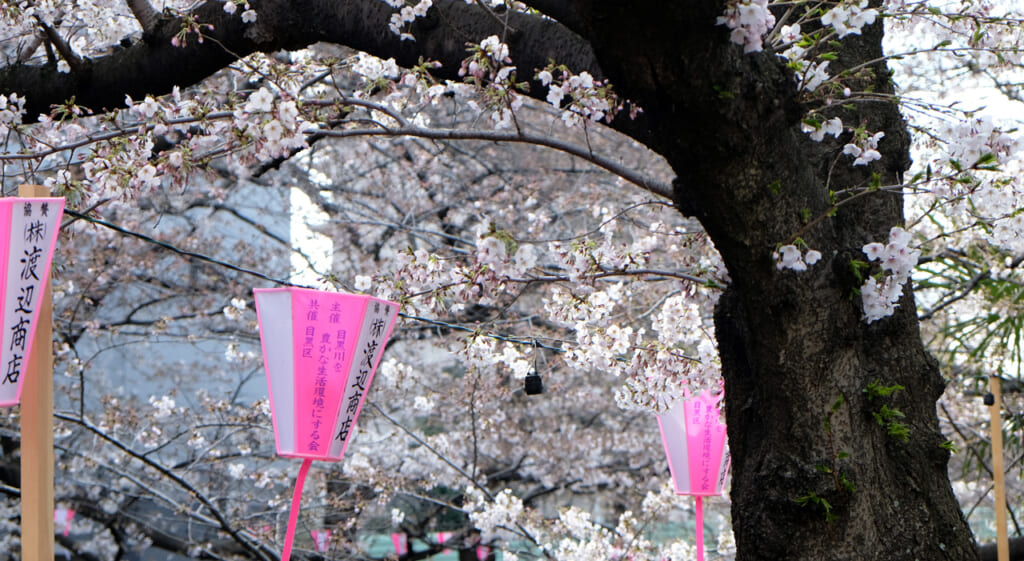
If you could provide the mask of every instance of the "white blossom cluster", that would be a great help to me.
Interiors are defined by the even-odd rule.
[[[150,395],[149,402],[156,409],[154,416],[157,418],[165,418],[174,414],[176,404],[173,398],[167,395],[158,397]]]
[[[246,0],[226,0],[223,9],[226,13],[231,14],[236,13],[239,6],[244,7],[241,16],[242,21],[247,24],[255,22],[257,18],[257,13]]]
[[[820,20],[822,24],[833,28],[840,39],[852,34],[860,35],[864,26],[874,23],[879,14],[875,8],[868,8],[868,0],[844,0],[824,14]]]
[[[778,270],[789,269],[799,272],[806,271],[808,267],[816,264],[822,257],[820,251],[810,249],[805,253],[795,245],[791,244],[787,244],[780,247],[773,254],[773,258],[776,262],[776,267]]]
[[[921,250],[909,247],[913,236],[900,227],[893,227],[890,231],[889,242],[885,244],[874,242],[865,245],[862,250],[870,262],[879,261],[886,274],[880,284],[875,276],[868,277],[860,288],[862,304],[866,322],[870,323],[893,314],[903,291],[903,288],[920,256]]]
[[[82,166],[85,176],[94,188],[95,196],[122,198],[126,200],[132,198],[139,192],[146,192],[158,188],[161,182],[157,168],[148,161],[152,153],[154,142],[148,135],[131,136],[125,142],[115,146],[105,146],[97,148],[97,157],[86,162]]]
[[[730,41],[743,46],[746,53],[763,51],[763,39],[775,25],[776,21],[768,6],[768,0],[744,0],[729,3],[724,14],[717,18],[717,24],[726,26],[731,30]],[[851,34],[860,34],[865,26],[874,23],[879,14],[875,8],[868,8],[868,0],[843,0],[823,13],[820,20],[822,25],[832,27],[839,39]],[[780,44],[792,44],[797,42],[801,36],[799,23],[783,25],[779,35]],[[800,51],[791,51],[782,56],[792,61],[803,59],[804,50],[800,47],[792,46]],[[813,91],[816,87],[807,86],[808,91]],[[824,67],[819,72],[824,73]]]
[[[1019,139],[998,127],[991,115],[984,115],[948,123],[942,128],[942,136],[946,143],[946,162],[956,161],[963,167],[973,166],[985,155],[991,155],[996,162],[1004,164],[1020,150]]]
[[[768,0],[745,0],[728,3],[724,14],[716,19],[717,25],[725,25],[731,30],[730,39],[733,43],[744,45],[744,53],[759,52],[763,50],[763,37],[775,26],[775,17],[768,8]]]
[[[976,223],[985,223],[988,227],[980,233],[980,237],[997,247],[1013,253],[1024,251],[1024,220],[1018,210],[1024,202],[1024,185],[1020,183],[1021,168],[1021,144],[1019,136],[997,124],[995,118],[988,114],[943,122],[935,126],[941,130],[943,143],[929,146],[930,165],[938,180],[930,182],[928,203],[944,205],[944,218],[950,222],[950,227],[963,228]]]
[[[382,80],[392,80],[398,78],[401,72],[393,58],[383,60],[377,57],[364,53],[358,53],[355,58],[355,62],[351,66],[352,71],[371,84],[376,84]]]
[[[493,540],[502,530],[508,531],[515,529],[524,511],[523,501],[508,488],[493,495],[493,500],[488,500],[477,487],[469,487],[466,492],[467,500],[464,507],[475,527],[480,530],[482,540],[487,541]]]
[[[65,171],[49,179],[50,185],[68,189],[68,195],[83,193],[89,202],[108,199],[124,201],[134,198],[137,194],[158,188],[165,179],[182,180],[191,175],[195,162],[237,149],[232,144],[246,138],[247,149],[241,151],[242,161],[266,160],[305,145],[305,124],[293,99],[276,99],[269,89],[263,87],[255,92],[239,106],[215,119],[205,118],[202,132],[197,134],[192,125],[208,110],[175,87],[170,96],[159,99],[149,96],[138,102],[126,96],[127,110],[122,113],[122,119],[98,136],[108,136],[110,140],[93,143],[91,152],[79,151],[73,155],[74,162],[82,164],[83,175],[79,179]],[[35,135],[26,138],[27,148],[36,149],[41,146],[58,146],[81,141],[86,132],[79,120],[57,120],[42,114]],[[154,139],[160,137],[176,142],[176,147],[154,155]],[[70,156],[63,153],[55,153],[49,158],[56,160]],[[232,162],[240,170],[246,167],[240,162]],[[70,106],[69,111],[78,112],[78,108]]]
[[[7,95],[0,94],[0,136],[6,136],[9,130],[22,123],[22,119],[24,114],[24,99],[15,93],[11,93]]]
[[[223,313],[230,321],[239,321],[242,319],[247,308],[247,303],[244,299],[238,298],[232,298],[229,305],[223,308]]]
[[[389,28],[393,34],[397,35],[403,40],[415,40],[414,36],[407,31],[410,24],[419,18],[425,17],[427,13],[432,6],[432,0],[419,0],[412,3],[407,3],[406,0],[383,0],[387,4],[398,11],[393,13],[389,21]]]
[[[141,28],[133,17],[124,17],[124,4],[118,5],[102,0],[78,0],[72,4],[58,0],[43,0],[31,2],[15,1],[0,3],[0,36],[6,39],[0,42],[0,51],[8,61],[14,61],[18,55],[35,57],[25,60],[35,64],[44,62],[42,48],[35,53],[18,52],[26,43],[18,39],[33,36],[41,23],[56,29],[75,29],[73,33],[66,33],[69,48],[79,56],[91,57],[103,54],[110,46],[129,34],[141,33]],[[160,6],[172,11],[184,9],[194,3],[189,0],[168,0]]]
[[[471,56],[462,62],[458,74],[468,82],[481,88],[480,92],[486,109],[490,110],[490,119],[496,129],[510,129],[515,127],[514,115],[522,106],[524,102],[523,97],[516,93],[519,87],[514,81],[516,68],[512,63],[508,45],[502,42],[495,34],[484,39],[477,45],[471,46]]]
[[[822,123],[814,122],[809,123],[806,119],[801,125],[802,131],[808,134],[811,139],[817,142],[821,142],[827,134],[837,137],[844,131],[843,123],[840,117],[835,117],[826,120]]]
[[[531,357],[520,350],[518,346],[507,343],[502,346],[493,338],[481,336],[474,336],[465,340],[462,348],[457,350],[458,356],[469,366],[480,369],[491,367],[497,365],[504,365],[512,374],[514,379],[523,379],[529,374],[532,368]],[[502,349],[499,353],[498,348]]]
[[[853,166],[864,165],[881,158],[881,154],[877,151],[878,143],[885,135],[884,131],[880,131],[869,135],[859,135],[855,142],[846,144],[843,149],[843,153],[854,157]]]
[[[830,79],[827,69],[830,62],[827,60],[815,63],[805,60],[801,60],[796,63],[800,65],[800,70],[796,73],[796,77],[798,84],[798,90],[802,91],[813,92],[824,83]]]
[[[564,509],[560,512],[558,521],[565,536],[555,544],[555,558],[576,561],[599,559],[613,559],[618,557],[618,551],[614,544],[615,536],[612,531],[594,522],[590,513],[574,506]]]
[[[564,108],[560,115],[565,126],[573,126],[582,123],[584,119],[595,122],[604,119],[609,120],[614,115],[618,103],[607,82],[596,80],[590,73],[585,71],[575,75],[566,69],[555,70],[544,69],[536,75],[542,84],[548,87],[547,101],[555,108]]]
[[[257,157],[263,162],[284,155],[292,150],[306,147],[305,124],[300,117],[296,102],[291,99],[276,100],[274,95],[265,87],[261,87],[249,97],[244,107],[234,113],[233,127],[255,144]]]

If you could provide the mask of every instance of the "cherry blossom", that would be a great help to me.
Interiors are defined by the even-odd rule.
[[[809,122],[806,119],[801,126],[802,130],[807,133],[811,139],[819,142],[823,140],[826,134],[836,137],[843,133],[844,127],[841,118],[834,117],[821,123],[814,121]]]
[[[464,488],[468,482],[437,456],[461,465],[521,453],[529,459],[516,477],[545,486],[572,482],[649,494],[642,508],[603,520],[572,508],[544,520],[517,485],[508,489],[477,473],[475,482],[501,491],[488,498],[476,488],[467,509],[478,527],[510,540],[533,535],[538,545],[559,558],[685,558],[694,552],[686,541],[652,545],[636,530],[649,516],[685,517],[687,512],[652,488],[661,482],[638,469],[594,469],[609,449],[637,459],[650,451],[652,437],[622,420],[655,411],[720,380],[712,311],[729,275],[713,247],[693,223],[657,215],[614,218],[635,203],[615,177],[591,182],[584,173],[530,152],[525,166],[482,142],[459,171],[449,158],[467,147],[444,140],[346,140],[345,151],[323,141],[307,151],[306,136],[335,132],[354,135],[414,125],[498,129],[539,128],[553,137],[576,134],[591,149],[647,165],[648,160],[591,125],[632,107],[592,73],[559,65],[526,69],[499,35],[470,37],[461,78],[434,80],[434,61],[409,69],[365,53],[341,54],[322,47],[246,57],[199,87],[127,100],[124,108],[98,116],[70,102],[24,126],[24,98],[0,94],[0,127],[7,155],[39,154],[30,164],[5,167],[14,182],[36,177],[84,207],[190,250],[268,271],[244,241],[196,235],[190,228],[231,211],[241,220],[255,220],[248,205],[232,199],[236,178],[249,178],[265,193],[280,185],[301,186],[339,221],[319,227],[338,253],[318,282],[401,300],[407,337],[390,350],[378,374],[379,404],[407,429],[444,426],[446,433],[424,435],[422,444],[385,419],[369,417],[346,466],[376,497],[360,507],[397,523],[413,523],[390,499],[418,486]],[[949,39],[958,50],[955,59],[938,47],[921,58],[947,62],[898,71],[901,99],[882,99],[828,65],[833,39],[848,39],[884,17],[881,10],[856,1],[828,2],[812,15],[789,13],[764,1],[732,2],[719,20],[748,54],[770,42],[797,79],[792,86],[808,111],[798,128],[814,141],[836,140],[857,167],[879,160],[882,134],[842,112],[871,103],[901,102],[916,128],[917,151],[905,185],[876,188],[906,193],[909,232],[894,229],[888,241],[864,245],[866,260],[876,266],[859,287],[865,321],[873,324],[894,313],[912,275],[922,274],[954,262],[986,282],[1015,284],[1015,255],[1024,250],[1024,193],[1019,180],[1019,147],[1013,126],[989,115],[940,108],[942,99],[916,99],[926,82],[950,75],[948,64],[995,76],[1019,62],[1019,31],[991,19],[1002,16],[983,3],[944,16],[898,1],[885,6],[892,26],[932,21],[926,42],[915,28],[906,34],[923,49]],[[232,459],[209,464],[242,481],[212,482],[209,489],[218,496],[244,495],[251,504],[268,505],[276,517],[287,500],[289,472],[261,459],[270,451],[268,402],[196,395],[197,413],[186,420],[171,394],[147,399],[105,398],[97,426],[130,442],[189,455],[191,470],[238,450],[260,458],[259,471]],[[190,311],[204,329],[178,329],[186,320],[161,313],[127,318],[150,338],[175,337],[200,349],[212,344],[229,371],[259,369],[259,352],[250,345],[256,317],[239,292],[201,299],[209,305]],[[97,256],[75,255],[83,269],[59,284],[58,309],[90,313],[90,302],[118,286],[110,277],[159,293],[167,287],[147,284],[119,255],[123,239],[79,220],[66,227]],[[81,56],[92,56],[142,29],[122,14],[99,26],[102,3],[84,2],[60,29]],[[970,294],[935,312],[948,326],[1021,313],[1011,299]],[[822,253],[794,240],[771,255],[779,275],[812,275]],[[85,344],[64,351],[58,366],[71,396],[100,370],[83,351]],[[38,2],[2,22],[10,37],[31,36],[34,18],[58,26],[58,3]],[[391,31],[411,41],[410,24],[433,8],[430,1],[385,0],[392,9]],[[87,318],[61,317],[74,337],[127,332],[97,313]],[[554,391],[524,404],[521,379],[536,369]],[[214,432],[189,426],[223,421],[264,428],[218,440]],[[601,432],[581,425],[567,412],[579,403],[596,404]],[[222,8],[247,23],[262,22],[248,3],[229,1]],[[519,80],[535,71],[540,101],[525,99]],[[114,466],[143,460],[105,452],[95,460]],[[921,314],[958,296],[927,294]],[[208,270],[192,264],[190,283],[214,283]],[[177,43],[202,39],[207,27],[197,21]],[[997,368],[965,353],[957,368]],[[850,193],[874,196],[867,186],[836,194],[839,209]],[[148,252],[131,255],[140,270],[153,261]],[[77,458],[75,473],[98,486]],[[564,463],[537,451],[564,450]],[[58,71],[73,72],[70,62],[57,56]],[[186,2],[168,2],[167,10],[187,10]],[[719,540],[728,551],[731,535],[726,528]],[[193,205],[178,215],[166,206]],[[251,515],[228,507],[237,521]],[[184,376],[176,365],[160,374]],[[923,328],[937,338],[939,322]],[[387,409],[391,398],[408,411]]]
[[[787,244],[779,247],[773,255],[778,270],[788,269],[799,272],[806,271],[808,267],[814,265],[821,260],[822,255],[819,251],[811,249],[804,253],[795,245],[791,244]]]
[[[728,4],[725,13],[717,18],[717,24],[726,26],[732,30],[730,38],[733,43],[744,45],[744,53],[758,52],[763,49],[762,37],[775,25],[775,17],[768,8],[768,0],[745,0],[741,2],[735,1]]]
[[[828,11],[821,18],[821,24],[833,27],[838,37],[843,38],[850,34],[859,35],[864,26],[874,23],[879,14],[875,8],[868,8],[868,0],[846,0]]]
[[[860,289],[862,303],[866,322],[871,323],[893,314],[903,293],[903,287],[910,278],[911,273],[921,254],[920,249],[910,248],[912,237],[910,233],[899,227],[893,227],[890,232],[889,241],[886,245],[876,242],[866,244],[862,250],[871,262],[878,261],[883,271],[891,274],[883,275],[881,284],[874,276],[868,277]]]
[[[843,153],[854,157],[853,166],[866,165],[873,161],[881,159],[881,154],[877,151],[878,142],[885,136],[884,132],[880,131],[870,135],[863,134],[859,135],[855,142],[846,144],[843,149]]]

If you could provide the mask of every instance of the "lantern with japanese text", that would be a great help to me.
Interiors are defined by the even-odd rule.
[[[297,478],[282,560],[289,559],[303,482],[312,460],[341,461],[353,434],[356,422],[383,350],[394,326],[400,308],[397,304],[368,296],[320,291],[291,287],[274,289],[255,289],[254,293],[268,385],[278,455],[304,459]]]
[[[726,443],[726,426],[721,420],[720,404],[723,394],[715,395],[704,393],[697,397],[678,401],[673,408],[658,417],[669,466],[677,494],[695,495],[696,505],[696,538],[697,560],[702,561],[704,557],[703,532],[703,516],[702,497],[722,494],[730,463],[730,457]]]
[[[0,263],[4,267],[0,274],[0,300],[3,306],[3,327],[0,351],[0,406],[11,406],[19,404],[24,378],[23,373],[27,372],[29,358],[39,317],[39,310],[48,279],[64,206],[64,198],[0,198],[0,231],[5,239],[0,245]]]

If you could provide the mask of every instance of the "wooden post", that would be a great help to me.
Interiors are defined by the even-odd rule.
[[[1007,529],[1007,510],[1005,488],[1002,430],[1001,407],[1001,379],[997,376],[989,376],[989,391],[994,397],[993,404],[989,406],[990,414],[991,447],[992,453],[992,467],[994,478],[995,505],[997,538],[997,561],[1009,561],[1009,553]]]
[[[46,561],[54,559],[54,457],[52,319],[52,298],[50,282],[48,277],[44,282],[44,287],[28,370],[22,387],[21,404],[21,529],[22,560]],[[20,185],[19,197],[50,197],[49,189],[36,185]]]

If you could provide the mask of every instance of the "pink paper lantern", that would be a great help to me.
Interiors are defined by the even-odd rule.
[[[437,532],[436,537],[437,541],[439,545],[443,545],[453,534],[452,532]],[[451,553],[451,550],[446,548],[442,550],[442,554],[445,555]]]
[[[677,494],[695,495],[696,504],[696,531],[698,560],[703,561],[703,520],[702,497],[721,495],[726,481],[730,460],[726,440],[726,426],[721,420],[721,400],[723,395],[714,396],[707,392],[695,398],[678,401],[672,409],[658,416],[658,420],[670,470]]]
[[[304,479],[313,460],[341,461],[354,432],[355,425],[385,346],[397,319],[399,308],[397,304],[368,296],[320,291],[290,287],[254,290],[278,455],[303,459],[296,482],[281,560],[289,559]]]
[[[64,507],[57,507],[54,511],[54,521],[57,530],[61,532],[63,536],[67,537],[70,533],[73,519],[75,515],[75,510]]]
[[[407,534],[401,533],[392,533],[391,536],[396,553],[399,556],[405,555],[409,551]]]
[[[343,457],[384,347],[391,333],[399,308],[397,304],[368,296],[290,288],[254,290],[270,396],[273,421],[278,455],[327,461],[339,461]]]
[[[328,552],[330,545],[330,539],[332,533],[330,529],[321,529],[317,530],[311,530],[311,534],[315,551],[320,552]]]
[[[39,309],[49,275],[64,205],[64,198],[0,198],[0,251],[0,300],[3,306],[2,336],[0,340],[0,406],[12,406],[19,404],[24,378],[23,374],[27,371],[36,327],[39,320]]]

